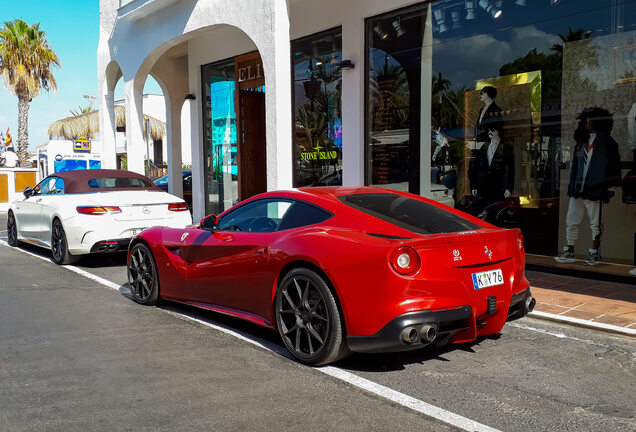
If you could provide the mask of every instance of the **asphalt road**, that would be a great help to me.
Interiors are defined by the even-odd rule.
[[[23,247],[38,258],[0,244],[0,430],[321,430],[456,430],[449,425],[344,380],[322,373],[326,370],[362,378],[495,429],[509,431],[632,431],[636,430],[636,343],[635,339],[528,318],[508,324],[497,338],[484,338],[473,343],[401,354],[355,355],[324,371],[302,366],[284,356],[276,334],[233,319],[172,304],[160,308],[139,306],[127,297],[125,256],[93,257],[80,261],[79,268],[115,283],[115,291],[49,261],[50,253],[36,248]],[[246,336],[247,341],[219,329],[219,325]],[[0,230],[5,229],[6,218],[0,215]]]

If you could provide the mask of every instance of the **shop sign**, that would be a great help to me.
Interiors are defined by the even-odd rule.
[[[318,141],[316,147],[314,147],[315,151],[311,152],[304,152],[300,153],[301,160],[328,160],[337,159],[338,156],[337,151],[321,151],[324,147],[320,146]]]
[[[91,140],[88,139],[84,136],[79,136],[73,143],[73,150],[74,152],[83,153],[90,153],[91,151]]]
[[[238,82],[242,82],[254,80],[262,78],[262,66],[261,62],[256,64],[243,67],[238,69]]]

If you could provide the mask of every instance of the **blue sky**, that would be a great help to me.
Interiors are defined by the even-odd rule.
[[[53,68],[53,72],[58,86],[57,92],[43,92],[31,102],[29,113],[29,137],[30,149],[34,150],[37,145],[48,141],[47,129],[52,122],[71,115],[70,109],[78,110],[79,106],[88,106],[88,101],[83,94],[97,94],[97,61],[96,56],[99,33],[99,0],[24,0],[20,1],[3,1],[0,10],[0,23],[22,17],[29,24],[40,23],[40,29],[45,31],[52,47],[61,59],[62,69]],[[4,134],[9,126],[15,143],[17,141],[17,97],[6,89],[2,80],[0,80],[0,130]],[[115,98],[123,98],[123,85],[121,79],[116,89]],[[147,82],[148,89],[155,93],[159,91],[157,87]]]

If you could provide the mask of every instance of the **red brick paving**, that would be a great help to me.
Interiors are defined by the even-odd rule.
[[[636,285],[600,281],[545,273],[533,271],[526,271],[526,275],[530,282],[533,295],[537,301],[536,310],[543,312],[586,320],[593,322],[609,324],[632,329],[636,328]]]

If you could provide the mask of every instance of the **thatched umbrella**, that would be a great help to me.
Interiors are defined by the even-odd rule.
[[[80,136],[85,136],[91,138],[95,137],[99,132],[99,111],[96,110],[85,114],[69,117],[56,121],[49,126],[48,131],[50,139],[58,138],[59,139],[73,140]],[[150,127],[150,134],[153,140],[161,140],[166,133],[165,123],[151,116],[143,115],[144,120],[148,120]],[[125,110],[124,106],[118,105],[114,106],[115,120],[115,126],[118,128],[125,128],[126,123]]]

